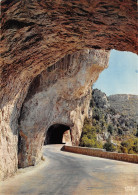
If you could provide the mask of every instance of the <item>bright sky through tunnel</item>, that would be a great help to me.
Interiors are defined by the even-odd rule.
[[[135,54],[130,52],[124,52],[120,51],[112,50],[110,55],[109,66],[109,67],[102,72],[99,77],[97,81],[93,86],[93,88],[97,88],[104,92],[108,95],[115,94],[133,94],[138,95],[138,55]]]

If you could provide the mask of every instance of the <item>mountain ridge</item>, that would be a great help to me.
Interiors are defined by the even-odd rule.
[[[126,116],[132,117],[138,124],[138,95],[124,94],[115,94],[113,95],[107,96],[107,98],[111,106],[112,107],[118,112]]]
[[[131,115],[136,113],[132,113],[133,109],[131,110],[132,114],[130,115],[125,115],[120,112],[119,113],[115,106],[113,109],[112,102],[110,103],[106,94],[98,89],[93,89],[92,94],[90,105],[90,109],[92,110],[92,117],[87,118],[85,119],[81,138],[80,142],[80,146],[87,147],[99,148],[103,148],[107,150],[112,152],[114,151],[124,153],[134,154],[138,153],[138,124]],[[128,101],[124,100],[124,98],[128,98],[124,95],[123,100],[118,98],[117,97],[119,96],[115,96],[114,102],[114,104],[117,103],[117,106],[121,101],[122,111],[123,109],[123,102],[127,103],[128,105]],[[129,108],[127,109],[128,113],[130,112]],[[115,101],[116,99],[120,102],[119,103]],[[135,100],[133,106],[134,107],[135,105]]]

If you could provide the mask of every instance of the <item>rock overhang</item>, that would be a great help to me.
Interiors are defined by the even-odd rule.
[[[137,53],[137,41],[136,37],[137,33],[136,17],[137,7],[136,1],[129,0],[123,1],[118,0],[113,2],[105,0],[101,1],[92,0],[90,1],[60,1],[48,2],[43,0],[39,1],[36,0],[32,1],[28,0],[23,2],[21,1],[12,1],[2,0],[2,56],[4,60],[2,62],[2,80],[1,84],[4,88],[4,84],[3,82],[10,78],[9,72],[15,75],[17,75],[25,69],[33,69],[36,67],[34,71],[40,72],[37,69],[37,65],[40,64],[42,69],[54,63],[67,54],[84,48],[105,49],[109,50],[114,49],[126,51],[131,51]]]

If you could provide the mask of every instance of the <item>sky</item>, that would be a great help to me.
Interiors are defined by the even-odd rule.
[[[93,88],[97,88],[104,92],[108,95],[117,94],[131,94],[138,95],[138,55],[135,54],[130,52],[125,52],[121,51],[111,50],[109,62],[109,67],[102,72],[99,77],[95,84],[94,83]]]

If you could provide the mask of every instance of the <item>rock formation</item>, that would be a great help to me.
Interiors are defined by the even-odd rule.
[[[62,98],[58,100],[58,95],[56,95],[50,89],[50,84],[55,90],[56,83],[62,85],[62,73],[70,73],[64,69],[58,69],[60,77],[53,73],[58,70],[50,71],[61,59],[65,60],[68,55],[76,56],[76,61],[79,62],[81,61],[77,58],[81,53],[72,54],[83,49],[82,54],[83,58],[89,59],[89,48],[106,50],[115,49],[136,52],[136,13],[137,9],[136,5],[136,1],[131,0],[121,1],[123,0],[111,1],[103,0],[99,1],[95,0],[87,1],[69,1],[57,0],[53,1],[37,0],[26,0],[22,1],[14,0],[3,0],[2,3],[1,53],[0,66],[0,123],[0,175],[1,179],[11,175],[17,170],[18,162],[18,134],[20,130],[21,139],[19,139],[19,148],[23,148],[19,152],[19,159],[25,158],[22,166],[27,166],[35,163],[40,157],[38,154],[38,148],[44,140],[44,129],[40,128],[39,135],[34,131],[38,145],[35,149],[31,150],[32,138],[28,131],[26,136],[25,128],[29,128],[30,123],[32,128],[37,129],[35,125],[42,123],[37,118],[41,111],[37,112],[37,116],[33,113],[28,113],[28,117],[33,117],[33,119],[37,119],[35,124],[27,119],[27,109],[33,109],[33,103],[36,103],[35,108],[43,108],[36,100],[42,98],[42,101],[47,101],[51,103],[50,97],[45,100],[43,96],[50,94],[53,99],[53,105],[50,109],[54,109],[56,118],[58,118],[55,102],[63,103]],[[75,77],[71,79],[72,76],[66,75],[65,78],[67,89],[63,86],[63,90],[59,89],[59,96],[65,89],[66,98],[63,92],[63,99],[66,99],[64,106],[66,108],[67,103],[72,100],[70,99],[76,97],[76,103],[71,103],[76,105],[80,104],[84,105],[87,100],[84,100],[88,86],[80,87],[85,84],[75,81],[78,85],[71,93],[67,92],[70,88],[67,84],[70,79],[74,88]],[[94,82],[103,67],[99,66],[105,57],[105,51],[98,53],[99,58],[95,65],[90,56],[91,69],[89,73],[88,69],[84,72],[88,75],[92,74],[92,82]],[[71,118],[70,124],[78,119],[78,114],[82,107],[74,107],[67,111]],[[76,67],[75,58],[74,59],[75,69],[73,74],[77,74],[82,76],[77,67],[79,68],[79,63]],[[77,140],[79,136],[78,130],[75,130],[75,123],[72,132]],[[28,155],[26,152],[26,158],[22,153],[28,146]],[[52,111],[46,112],[42,109],[42,112],[54,116]],[[28,138],[30,142],[30,146],[25,145]],[[41,125],[50,125],[53,119],[47,124],[45,122]],[[98,55],[92,49],[93,56]],[[72,139],[73,143],[77,143],[77,141]],[[44,85],[44,82],[47,86],[47,89]],[[28,91],[30,88],[33,92]],[[24,126],[26,121],[27,127]],[[83,75],[81,79],[86,77]],[[29,161],[25,160],[29,157]],[[33,155],[34,152],[37,156]],[[50,83],[48,85],[48,79]],[[67,120],[65,116],[65,121]]]
[[[111,124],[117,132],[115,133],[119,135],[118,131],[121,132],[123,133],[121,134],[136,134],[136,132],[133,132],[133,129],[137,130],[137,124],[134,118],[135,113],[132,112],[124,115],[122,112],[122,109],[120,108],[121,112],[119,112],[119,108],[118,110],[119,104],[119,103],[121,104],[120,107],[125,108],[124,107],[126,106],[126,101],[128,97],[128,95],[126,94],[122,95],[118,95],[108,96],[104,93],[101,91],[97,89],[95,89],[92,91],[92,95],[91,106],[95,107],[98,114],[101,115],[101,119],[104,119],[107,124]],[[132,107],[137,107],[137,102],[135,101],[136,102],[129,102],[130,105],[132,103]],[[138,96],[129,95],[130,99],[132,98],[136,100],[138,97]],[[115,105],[118,105],[118,106],[118,107],[116,106]],[[101,120],[99,119],[98,119],[99,121]],[[107,130],[107,128],[104,129]],[[111,101],[112,99],[112,103]],[[134,113],[132,115],[131,114]],[[114,104],[114,107],[113,106]]]
[[[20,137],[19,146],[19,167],[25,167],[31,165],[33,165],[39,161],[41,156],[40,150],[41,150],[48,128],[55,124],[62,124],[66,125],[70,127],[71,135],[71,141],[73,145],[78,145],[81,132],[83,125],[84,118],[88,116],[90,97],[91,99],[91,87],[92,83],[96,80],[99,73],[101,71],[105,68],[108,62],[109,53],[104,51],[96,50],[97,51],[87,49],[75,53],[71,55],[66,56],[55,64],[49,67],[34,79],[31,84],[29,88],[28,93],[23,103],[20,115],[19,122],[19,128],[18,128]]]
[[[130,115],[122,115],[124,114],[118,112],[118,108],[117,110],[112,107],[112,103],[110,106],[110,101],[108,100],[108,96],[106,96],[106,94],[101,91],[95,88],[92,92],[92,96],[90,104],[90,108],[92,109],[92,118],[87,119],[84,125],[84,131],[83,135],[85,136],[86,131],[86,127],[85,126],[88,122],[89,120],[89,123],[95,132],[97,136],[97,141],[102,141],[103,144],[109,137],[112,137],[112,141],[114,141],[119,144],[119,142],[129,139],[134,138],[134,140],[137,136],[137,129],[138,123],[135,122],[134,118]],[[114,105],[116,100],[117,104],[118,103],[118,99],[116,99],[115,101],[115,96],[119,96],[118,95],[114,95]],[[123,103],[125,106],[125,102],[121,101],[121,107],[123,107]],[[127,96],[128,95],[123,95],[122,99]],[[87,137],[89,137],[89,130],[87,133]]]
[[[117,111],[122,114],[126,116],[130,116],[132,118],[138,123],[138,95],[134,95],[122,94],[114,94],[116,95],[112,95],[108,96],[108,100],[110,103],[111,107],[112,107]]]
[[[102,109],[110,107],[110,105],[107,98],[106,94],[100,90],[96,89],[94,89],[92,93],[92,97],[91,104],[93,100],[94,101],[94,105],[98,108],[102,108]]]

